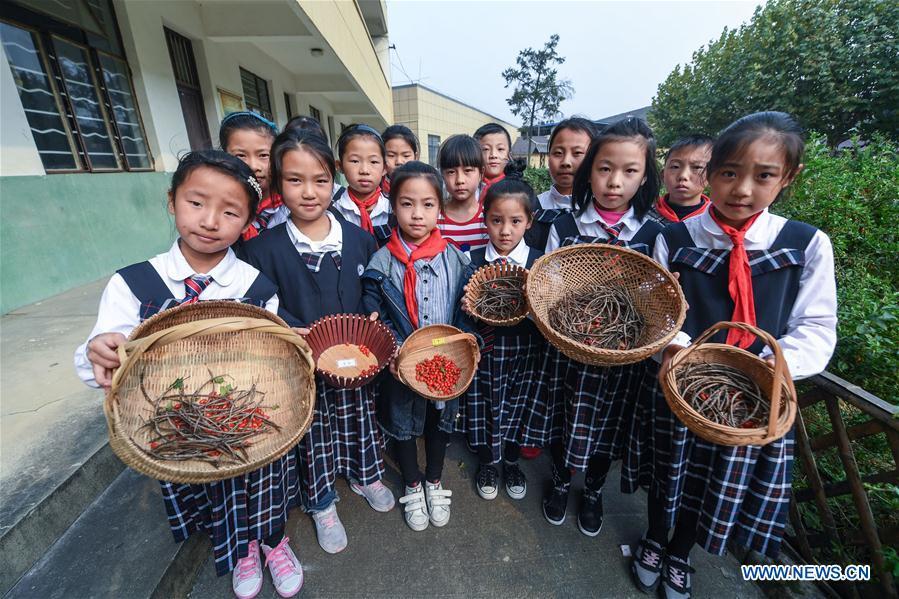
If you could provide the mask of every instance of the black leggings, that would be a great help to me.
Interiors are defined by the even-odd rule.
[[[608,472],[611,466],[611,460],[607,458],[597,455],[593,455],[589,460],[586,472],[585,484],[585,488],[594,491],[598,491],[602,489]],[[561,443],[555,443],[550,446],[550,451],[554,468],[554,475],[558,478],[560,483],[566,485],[570,484],[571,480],[571,472],[565,463],[564,458],[564,449]]]
[[[521,448],[519,444],[511,441],[506,441],[503,448],[503,459],[509,463],[514,463],[519,460]],[[488,446],[479,446],[477,449],[479,461],[480,465],[490,465],[493,461],[493,454],[491,448]]]
[[[425,440],[426,467],[425,472],[425,479],[433,484],[441,480],[449,433],[439,430],[438,425],[443,412],[435,408],[432,402],[429,402],[426,409],[426,415],[423,436]],[[417,457],[417,437],[406,440],[395,441],[396,455],[406,487],[417,486],[421,481],[422,475],[419,469]]]
[[[697,513],[683,510],[678,513],[673,533],[669,542],[665,514],[665,500],[655,492],[650,492],[648,497],[647,506],[649,528],[647,532],[647,538],[654,541],[663,547],[667,547],[668,554],[686,561],[692,548],[696,541],[699,517]],[[701,483],[688,479],[686,484],[692,487],[691,491],[696,492],[696,486]]]

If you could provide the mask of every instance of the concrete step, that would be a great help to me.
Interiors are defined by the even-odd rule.
[[[59,539],[21,578],[6,595],[6,599],[123,598],[135,599],[184,596],[193,585],[198,569],[209,550],[208,538],[196,535],[183,544],[174,544],[167,522],[158,483],[127,468],[113,482],[83,513]]]

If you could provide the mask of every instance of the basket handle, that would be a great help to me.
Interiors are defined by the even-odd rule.
[[[681,360],[685,359],[696,347],[706,342],[719,331],[730,329],[739,329],[753,334],[762,341],[772,350],[774,358],[774,375],[772,381],[772,388],[769,395],[771,404],[766,437],[773,437],[780,414],[780,404],[782,385],[782,381],[786,381],[791,398],[795,397],[793,382],[781,349],[775,338],[765,331],[755,326],[744,323],[731,321],[722,321],[713,325],[697,337],[693,343],[682,351]]]
[[[183,339],[229,332],[249,331],[267,333],[295,346],[313,371],[314,366],[308,344],[297,334],[288,328],[266,319],[239,317],[225,317],[193,321],[169,327],[146,337],[124,343],[117,348],[121,366],[114,372],[108,398],[114,396],[123,378],[140,356],[155,347],[161,347]]]
[[[428,351],[435,347],[448,344],[459,341],[465,341],[472,344],[477,348],[477,341],[474,335],[467,333],[457,333],[450,335],[436,338],[432,340],[430,345],[412,349],[407,354],[407,356],[422,352],[423,351]]]

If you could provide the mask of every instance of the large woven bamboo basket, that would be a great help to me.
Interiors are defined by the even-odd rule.
[[[148,319],[134,330],[128,342],[119,348],[120,366],[114,373],[111,388],[104,402],[111,448],[125,464],[150,477],[171,482],[197,484],[228,479],[257,469],[281,457],[300,440],[311,424],[315,400],[314,366],[308,345],[277,316],[257,307],[230,301],[208,301],[173,308]],[[265,394],[266,413],[281,429],[260,435],[246,451],[246,462],[218,466],[199,460],[171,461],[152,458],[145,450],[149,444],[149,431],[143,424],[153,411],[140,386],[152,398],[159,397],[177,378],[184,378],[184,388],[189,392],[210,378],[210,374],[228,375],[235,388],[247,389],[252,385]]]
[[[323,317],[311,325],[309,334],[304,337],[310,347],[316,367],[316,373],[333,387],[349,389],[361,387],[374,379],[395,355],[397,351],[396,339],[388,327],[379,321],[372,321],[366,316],[354,314],[337,314]],[[369,350],[367,355],[360,345]]]
[[[662,389],[668,404],[674,413],[688,429],[702,438],[718,444],[731,446],[764,445],[781,438],[789,431],[795,420],[797,408],[796,392],[780,347],[774,338],[766,332],[748,324],[732,322],[720,322],[709,328],[690,345],[676,353],[670,361],[667,369],[662,375]],[[756,383],[771,406],[769,420],[764,426],[755,428],[734,428],[712,422],[702,416],[678,391],[677,380],[679,372],[689,363],[706,363],[727,365],[740,370]],[[736,328],[751,332],[764,341],[773,352],[775,364],[773,368],[764,360],[747,351],[730,345],[707,342],[716,332],[731,328]]]
[[[403,342],[396,360],[396,369],[401,382],[425,398],[437,401],[447,401],[462,395],[472,383],[480,357],[477,340],[472,334],[461,332],[458,328],[448,325],[430,325],[416,330]],[[446,395],[439,395],[429,390],[426,384],[416,380],[416,364],[433,357],[437,354],[441,354],[454,361],[461,371],[459,379],[453,393]]]
[[[512,326],[522,321],[528,315],[528,306],[524,297],[516,314],[510,318],[502,319],[491,318],[477,312],[474,307],[475,302],[480,296],[491,293],[490,285],[492,281],[498,277],[513,277],[521,287],[524,295],[524,289],[527,281],[528,273],[527,269],[511,264],[488,264],[479,268],[472,276],[469,281],[462,301],[466,311],[485,323],[495,326]]]
[[[526,292],[530,313],[539,329],[549,342],[571,359],[588,365],[612,366],[636,363],[651,356],[663,348],[674,338],[685,318],[686,304],[681,288],[672,274],[650,258],[634,250],[607,244],[581,244],[560,248],[541,257],[531,266],[526,285]],[[592,347],[560,334],[549,325],[549,312],[559,300],[571,293],[600,284],[621,288],[628,292],[645,323],[643,331],[634,348],[623,350]]]

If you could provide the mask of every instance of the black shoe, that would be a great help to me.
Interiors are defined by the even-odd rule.
[[[689,557],[685,561],[670,555],[666,555],[664,561],[662,573],[662,582],[659,593],[667,599],[690,599],[692,596],[692,584],[691,575],[696,571],[691,567]]]
[[[664,549],[656,542],[644,536],[638,543],[631,564],[631,572],[636,586],[645,593],[653,592],[658,589],[661,579],[664,555]]]
[[[507,493],[510,498],[518,500],[525,497],[527,489],[527,482],[524,474],[519,467],[517,463],[506,463],[504,468],[505,486]]]
[[[559,486],[554,486],[543,499],[543,512],[545,517],[548,522],[554,525],[560,525],[564,523],[566,515],[569,491],[569,484]]]
[[[578,528],[584,534],[591,537],[597,536],[601,530],[603,522],[603,516],[602,495],[601,491],[595,491],[585,488],[583,492],[581,506],[578,515]]]
[[[498,479],[499,475],[498,471],[494,466],[481,464],[477,474],[477,490],[479,495],[486,500],[491,500],[496,498],[498,493]]]

